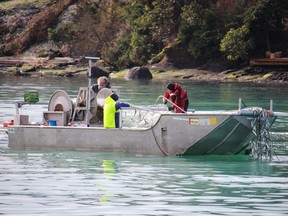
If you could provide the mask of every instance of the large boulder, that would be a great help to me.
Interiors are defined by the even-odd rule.
[[[152,78],[152,73],[150,71],[147,67],[134,67],[130,69],[129,69],[126,75],[125,76],[126,79],[152,79],[153,77]]]
[[[103,76],[109,77],[109,73],[106,71],[96,66],[92,66],[91,69],[91,77],[95,78]]]

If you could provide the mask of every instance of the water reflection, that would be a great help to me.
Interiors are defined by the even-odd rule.
[[[280,155],[274,157],[271,162],[260,162],[251,160],[249,156],[205,156],[183,157],[163,157],[132,155],[117,153],[77,152],[43,152],[9,151],[7,147],[7,135],[0,130],[0,214],[15,215],[23,214],[32,215],[120,215],[159,215],[232,215],[287,215],[288,196],[287,175],[288,160],[287,147],[288,140],[287,131],[287,118],[279,118],[274,126],[272,135],[275,139],[275,144],[282,148]],[[274,99],[274,109],[283,112],[287,111],[287,105],[283,99],[288,96],[288,87],[283,85],[246,84],[232,83],[217,83],[193,82],[181,79],[180,83],[187,89],[192,108],[199,110],[233,109],[238,108],[238,97],[242,97],[246,105],[269,106],[269,100]],[[13,118],[15,102],[23,99],[24,91],[37,89],[40,94],[40,102],[48,102],[51,95],[58,89],[65,90],[72,98],[77,96],[79,87],[87,85],[87,79],[74,77],[70,79],[56,78],[5,78],[0,80],[0,122]],[[120,89],[121,100],[140,105],[147,105],[154,104],[159,95],[164,93],[167,80],[129,81],[118,79],[112,79],[112,86]],[[35,121],[41,119],[37,111],[46,107],[36,105],[21,111],[35,117]]]
[[[257,215],[265,212],[271,214],[284,213],[288,204],[285,198],[288,194],[287,175],[284,171],[288,163],[281,164],[277,163],[262,163],[251,161],[247,156],[224,156],[170,157],[136,156],[114,153],[62,152],[12,152],[0,156],[1,166],[0,170],[1,176],[0,180],[1,190],[0,194],[1,212],[16,214],[24,211],[22,205],[30,208],[29,214],[40,214],[44,212],[48,215],[55,213],[53,209],[58,208],[57,212],[65,212],[71,215],[98,215],[97,210],[106,215],[113,214],[125,214],[131,211],[138,215],[158,215],[160,211],[163,215],[203,214],[212,214],[228,215],[233,211],[234,215],[251,214]],[[85,211],[80,213],[76,210],[85,207]],[[16,199],[20,199],[16,202],[10,202],[11,198]]]

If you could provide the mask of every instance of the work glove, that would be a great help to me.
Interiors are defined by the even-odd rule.
[[[169,112],[170,111],[171,111],[175,110],[171,107],[168,107]]]

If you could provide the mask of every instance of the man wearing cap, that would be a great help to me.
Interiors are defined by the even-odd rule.
[[[165,105],[167,102],[167,100],[169,100],[173,102],[172,106],[167,108],[170,110],[174,110],[177,113],[183,113],[187,111],[189,104],[189,100],[187,95],[187,91],[182,88],[180,84],[176,83],[169,83],[167,86],[167,90],[164,95],[163,102]]]
[[[105,88],[111,88],[110,84],[107,77],[103,76],[102,76],[98,78],[97,83],[97,84],[92,85],[91,88],[96,94],[102,89]]]
[[[107,128],[119,128],[119,122],[120,114],[119,109],[122,107],[130,107],[129,103],[119,102],[116,101],[120,98],[114,93],[112,94],[106,98],[104,106],[104,127]]]

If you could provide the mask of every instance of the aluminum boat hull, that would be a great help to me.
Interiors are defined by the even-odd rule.
[[[214,113],[216,112],[177,114],[173,113],[169,114],[161,114],[158,120],[149,128],[124,127],[120,128],[108,129],[99,126],[81,127],[62,126],[16,125],[8,127],[8,145],[10,149],[67,151],[84,151],[107,152],[121,152],[134,154],[149,155],[171,156],[180,155],[229,155],[238,154],[245,150],[253,136],[251,122],[256,118],[248,114],[243,115],[236,111],[230,112]],[[270,116],[269,120],[272,125],[276,118],[275,116]]]

